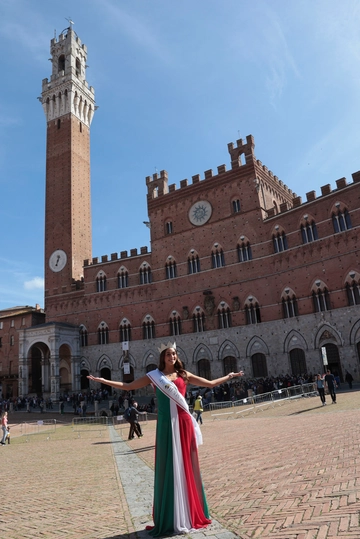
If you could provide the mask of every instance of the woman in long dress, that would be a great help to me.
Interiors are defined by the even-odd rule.
[[[153,516],[154,526],[150,528],[150,533],[154,538],[171,533],[185,533],[195,529],[204,528],[211,523],[200,473],[197,446],[201,441],[200,428],[189,411],[185,397],[187,384],[211,388],[227,382],[233,377],[242,376],[244,372],[232,373],[214,380],[208,380],[186,371],[177,355],[175,342],[160,347],[159,368],[130,383],[117,382],[95,377],[90,375],[89,379],[124,391],[136,390],[151,384],[156,388],[158,408],[158,419],[156,433],[155,470]]]

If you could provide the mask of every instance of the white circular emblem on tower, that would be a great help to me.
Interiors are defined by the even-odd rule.
[[[67,256],[65,252],[65,251],[59,249],[54,251],[51,255],[49,259],[49,265],[50,269],[54,272],[60,272],[65,266],[67,262]]]
[[[197,202],[191,206],[188,216],[191,223],[196,226],[200,226],[206,223],[210,218],[212,213],[212,209],[211,204],[207,201],[202,200]]]

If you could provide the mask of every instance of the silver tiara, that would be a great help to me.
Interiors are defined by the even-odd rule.
[[[172,348],[176,350],[176,342],[173,343],[169,341],[168,342],[167,344],[161,343],[161,345],[158,349],[160,353],[165,350],[169,348]]]

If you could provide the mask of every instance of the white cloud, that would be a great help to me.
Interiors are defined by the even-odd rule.
[[[27,290],[43,289],[44,287],[44,279],[41,277],[34,277],[33,279],[24,282],[24,288]]]

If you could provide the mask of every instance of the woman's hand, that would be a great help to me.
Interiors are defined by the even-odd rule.
[[[102,378],[92,376],[94,375],[90,375],[86,377],[88,378],[88,379],[95,382],[99,382],[99,383],[103,382],[104,379]]]
[[[240,371],[236,373],[232,372],[228,374],[229,378],[231,379],[235,377],[240,377],[244,375],[244,372],[242,371]]]

